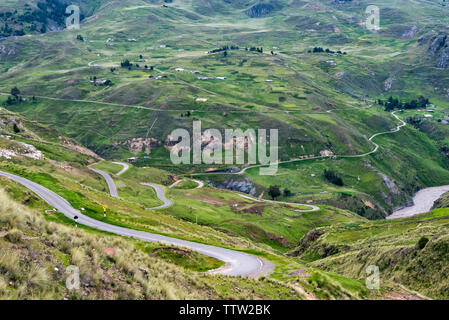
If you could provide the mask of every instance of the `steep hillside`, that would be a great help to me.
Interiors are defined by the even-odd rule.
[[[94,13],[82,23],[82,30],[48,33],[41,37],[4,38],[0,50],[3,72],[0,76],[0,91],[7,95],[17,83],[22,99],[14,99],[5,95],[3,103],[7,108],[50,126],[56,127],[65,135],[109,160],[121,160],[133,156],[141,158],[137,165],[158,167],[174,174],[204,171],[212,166],[172,166],[166,138],[174,128],[192,129],[192,120],[202,120],[202,128],[277,128],[280,136],[279,158],[283,161],[314,158],[326,154],[352,157],[335,161],[300,161],[280,166],[290,181],[277,182],[283,188],[290,188],[295,201],[309,200],[349,209],[369,218],[383,218],[397,208],[409,203],[411,195],[421,187],[449,183],[447,149],[449,145],[449,131],[446,126],[449,109],[447,93],[449,82],[447,75],[447,8],[441,7],[438,1],[379,1],[382,28],[374,34],[364,28],[366,1],[225,1],[173,2],[133,0],[121,3],[110,1],[87,1],[80,4],[84,11]],[[422,96],[429,99],[436,113],[421,126],[412,117],[424,118],[424,111],[408,110],[398,115],[409,124],[398,133],[376,137],[374,141],[380,146],[376,153],[368,153],[376,147],[368,139],[377,133],[390,131],[399,124],[378,102],[392,96],[406,102]],[[310,180],[311,175],[322,176],[324,169],[331,169],[341,176],[344,186],[336,186],[323,179],[317,179],[306,187],[301,181]],[[266,197],[270,182],[249,170],[247,176]],[[214,169],[230,169],[218,164]]]
[[[242,299],[301,299],[300,294],[288,286],[267,279],[259,281],[242,278],[233,278],[209,275],[195,272],[174,264],[176,255],[182,255],[182,264],[191,268],[204,268],[205,263],[198,254],[184,250],[123,239],[47,221],[38,213],[10,199],[2,188],[0,191],[0,299],[162,299],[234,299],[238,297]],[[79,267],[80,274],[80,290],[69,290],[65,285],[68,277],[72,275],[71,266]]]
[[[16,151],[8,158],[0,154],[0,170],[14,173],[48,188],[66,199],[74,208],[83,208],[83,213],[97,220],[139,230],[236,249],[263,257],[275,263],[274,273],[267,279],[263,278],[257,282],[241,278],[225,278],[198,273],[219,267],[223,263],[188,250],[141,242],[101,233],[79,225],[55,211],[29,190],[5,178],[1,178],[0,241],[1,295],[6,298],[85,299],[144,299],[187,298],[224,299],[235,297],[236,288],[247,298],[281,298],[364,299],[370,295],[361,282],[315,269],[306,269],[297,261],[282,254],[305,234],[316,226],[327,226],[364,220],[351,212],[325,207],[313,214],[300,212],[308,208],[300,205],[260,204],[245,200],[230,191],[224,192],[205,187],[196,191],[197,184],[185,184],[166,192],[175,205],[160,212],[143,208],[159,205],[153,190],[138,183],[144,181],[167,185],[172,183],[173,177],[162,170],[131,167],[121,176],[115,175],[122,167],[105,161],[96,163],[94,167],[111,173],[118,188],[120,199],[111,198],[104,180],[86,167],[89,157],[50,141],[66,141],[53,130],[10,112],[5,112],[2,130],[14,130],[14,122],[21,131],[8,138],[1,137],[0,150]],[[67,276],[64,272],[69,265],[77,265],[81,270],[81,291],[68,292],[63,284]],[[22,139],[42,153],[43,157],[29,157],[21,150],[14,149]],[[246,288],[259,287],[248,296]],[[177,273],[184,281],[171,277],[171,273]],[[103,213],[103,205],[107,205],[107,218]],[[50,144],[50,149],[38,150]],[[17,254],[21,262],[15,265]],[[300,275],[294,270],[306,270]],[[159,285],[157,281],[165,282],[165,286]]]
[[[347,276],[361,279],[367,276],[366,270],[368,266],[373,265],[379,267],[381,283],[391,281],[399,283],[428,297],[438,299],[447,299],[449,295],[449,284],[447,280],[449,271],[448,260],[449,229],[448,224],[449,213],[447,209],[436,209],[431,212],[411,218],[401,219],[395,221],[354,223],[343,226],[316,229],[312,231],[301,240],[298,247],[291,254],[299,257],[305,262],[309,262],[309,266],[313,266]]]

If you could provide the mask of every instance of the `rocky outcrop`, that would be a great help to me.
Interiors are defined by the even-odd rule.
[[[220,189],[224,189],[236,191],[248,194],[254,196],[256,195],[256,187],[250,179],[246,178],[244,179],[235,180],[233,179],[227,179],[223,181],[217,182],[213,182],[206,180],[207,183],[212,186]]]
[[[268,14],[275,10],[275,8],[272,4],[266,3],[258,3],[246,11],[246,13],[249,17],[254,18],[260,17]]]
[[[415,37],[418,33],[418,27],[416,26],[412,26],[411,29],[404,32],[401,37],[405,39],[411,39]]]
[[[392,85],[395,80],[395,77],[394,76],[390,76],[389,78],[385,80],[384,85],[384,89],[385,91],[389,91],[391,89]]]
[[[432,57],[436,57],[436,62],[435,66],[441,69],[445,69],[449,68],[449,39],[447,33],[441,33],[434,36],[427,35],[419,39],[419,45],[428,44],[428,54]]]
[[[127,147],[132,153],[137,154],[143,152],[147,154],[150,154],[152,149],[156,148],[162,145],[162,143],[158,140],[154,138],[146,138],[136,137],[138,138],[133,138],[125,141],[123,142],[117,142],[113,144],[115,145],[119,145]]]

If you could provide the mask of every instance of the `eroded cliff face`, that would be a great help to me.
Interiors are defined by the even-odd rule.
[[[237,179],[229,178],[219,182],[206,180],[207,183],[212,186],[220,189],[224,189],[236,191],[248,194],[254,196],[257,194],[257,190],[256,186],[250,179],[246,178],[242,179]]]
[[[436,68],[445,69],[449,68],[449,40],[447,32],[442,32],[437,35],[426,35],[419,39],[419,44],[428,46],[428,49],[427,49],[429,56],[434,57],[436,61],[435,64]]]
[[[254,18],[260,17],[271,13],[272,12],[276,9],[274,5],[270,3],[258,3],[246,11],[246,13],[249,17]]]

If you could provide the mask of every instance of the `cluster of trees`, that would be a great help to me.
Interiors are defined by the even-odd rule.
[[[20,94],[21,93],[20,89],[15,86],[15,87],[12,88],[10,92],[10,94],[12,95],[8,96],[6,103],[8,105],[13,105],[17,103],[22,101],[22,97],[21,99]],[[33,102],[36,102],[37,100],[35,96],[33,96],[32,99]]]
[[[247,48],[244,50],[248,51],[248,50],[252,52],[256,52],[263,53],[263,47],[260,48],[256,47],[250,47],[249,49]]]
[[[125,60],[120,63],[120,64],[122,68],[126,68],[130,69],[133,65],[128,59],[125,59]]]
[[[269,187],[268,192],[269,196],[274,200],[283,194],[285,197],[289,197],[293,195],[293,193],[287,188],[284,189],[282,194],[280,186],[274,185],[273,185]]]
[[[322,52],[333,54],[337,53],[338,54],[342,54],[346,55],[347,53],[340,50],[336,51],[336,52],[328,48],[324,49],[321,47],[314,47],[313,50],[308,50],[308,53],[324,53]]]
[[[338,186],[343,186],[344,184],[342,178],[335,172],[333,170],[329,170],[325,169],[324,172],[324,176],[326,179],[327,180],[333,184],[337,185]]]
[[[430,104],[429,99],[421,95],[417,100],[414,99],[410,101],[407,101],[403,102],[398,99],[391,96],[385,101],[378,99],[378,104],[381,105],[385,106],[385,111],[390,111],[396,109],[410,109],[425,108]]]
[[[11,89],[11,96],[8,96],[6,103],[8,105],[12,105],[20,101],[21,99],[19,95],[20,95],[20,90],[16,87],[15,87]]]
[[[241,49],[237,46],[231,45],[232,46],[225,45],[227,46],[224,46],[220,48],[209,51],[209,53],[217,53],[226,51],[231,50],[237,50]]]
[[[185,112],[187,113],[183,113],[182,112],[181,117],[190,117],[191,116],[191,112],[189,111]]]
[[[128,70],[132,70],[131,69],[134,65],[127,59],[126,59],[120,63],[120,66],[123,68],[128,68]],[[150,66],[146,65],[145,64],[144,69],[152,71],[154,70],[154,66]],[[140,68],[140,66],[139,64],[135,64],[136,69],[137,68]],[[113,72],[116,70],[112,68],[111,67],[111,72]],[[140,57],[141,61],[143,58],[143,57],[141,54]]]

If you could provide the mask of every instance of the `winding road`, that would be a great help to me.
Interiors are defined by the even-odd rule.
[[[309,207],[312,209],[308,210],[295,210],[298,212],[315,212],[320,210],[321,209],[317,206],[309,204],[305,204],[293,203],[288,202],[276,201],[261,199],[257,199],[246,195],[240,194],[238,194],[240,197],[257,202],[266,202],[280,204],[294,205],[301,206]]]
[[[198,186],[194,189],[199,189],[204,187],[204,182],[200,181],[201,180],[189,179],[192,181],[198,184]],[[183,181],[189,180],[187,179],[181,179],[175,182],[167,188],[171,188],[170,189],[174,187]]]
[[[145,209],[147,210],[154,210],[166,208],[171,206],[173,203],[172,201],[166,198],[163,190],[162,187],[159,186],[155,184],[149,183],[139,183],[142,185],[152,187],[156,192],[158,198],[162,201],[163,201],[163,205],[156,207],[150,208]]]
[[[377,152],[380,146],[374,142],[373,139],[378,136],[388,134],[395,133],[400,131],[402,127],[406,126],[406,123],[402,120],[396,115],[396,111],[391,113],[395,118],[401,122],[397,127],[389,131],[377,133],[371,136],[368,141],[374,144],[375,148],[371,151],[363,154],[355,155],[343,155],[321,156],[313,157],[301,159],[297,159],[279,162],[278,161],[278,165],[282,164],[291,163],[309,160],[329,158],[359,158],[368,156]],[[245,173],[248,169],[264,167],[268,165],[253,165],[242,169],[241,171],[232,173],[231,172],[217,173],[220,174],[226,174],[241,175]],[[205,174],[210,174],[209,172]]]
[[[91,168],[88,169],[100,175],[106,180],[109,190],[111,197],[118,198],[119,198],[116,186],[111,176],[105,172],[103,172],[103,171]]]
[[[114,164],[120,165],[124,168],[122,170],[115,174],[118,176],[122,175],[124,173],[129,169],[129,165],[127,163],[119,162],[111,162]]]
[[[151,242],[158,242],[188,248],[205,255],[225,262],[225,266],[208,272],[214,274],[220,274],[232,276],[258,277],[262,275],[270,274],[274,269],[274,265],[268,261],[248,254],[219,247],[192,242],[136,230],[121,227],[109,224],[90,218],[71,206],[70,203],[60,196],[46,188],[27,179],[6,172],[0,171],[0,175],[16,182],[29,189],[40,197],[53,207],[70,219],[74,220],[77,216],[76,222],[82,225],[123,236],[139,239]]]
[[[155,184],[149,183],[139,183],[142,185],[152,187],[155,191],[157,196],[163,203],[163,205],[151,208],[147,208],[146,210],[155,210],[170,207],[173,203],[172,201],[166,198],[163,189],[159,186]],[[96,169],[90,168],[88,169],[102,176],[106,180],[109,190],[111,197],[119,198],[116,186],[111,176],[107,173],[103,171]],[[121,175],[129,169],[129,165],[119,162],[113,162],[117,164],[124,166],[124,167],[121,171],[116,174]]]

